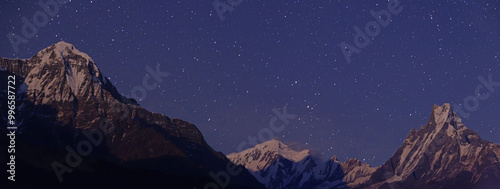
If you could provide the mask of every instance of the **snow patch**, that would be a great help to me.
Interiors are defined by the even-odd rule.
[[[70,55],[69,54],[69,52],[73,52],[71,53],[75,54],[79,55],[88,60],[92,60],[91,59],[87,54],[80,51],[74,47],[75,46],[71,44],[63,41],[61,41],[53,45],[55,45],[54,51],[62,56]],[[87,62],[88,64],[88,61]]]

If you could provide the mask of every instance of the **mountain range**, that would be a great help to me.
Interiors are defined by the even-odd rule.
[[[141,107],[135,99],[122,96],[88,55],[78,50],[71,44],[61,41],[42,50],[29,59],[18,59],[0,58],[0,78],[6,81],[8,76],[15,76],[15,134],[15,158],[16,182],[9,182],[4,185],[22,188],[206,188],[270,189],[287,188],[293,189],[348,188],[392,189],[401,188],[479,188],[500,189],[500,145],[481,139],[477,133],[467,128],[448,104],[433,107],[428,123],[417,130],[412,129],[401,146],[382,166],[373,167],[354,158],[341,163],[335,156],[324,162],[307,150],[296,151],[281,141],[274,139],[237,153],[225,155],[209,146],[196,126],[186,121],[151,112]],[[0,117],[2,124],[8,121],[7,82],[2,82],[0,86]],[[0,140],[4,145],[12,142],[6,125],[0,125]],[[0,163],[5,166],[11,159],[7,151],[3,149],[0,153]],[[1,176],[7,178],[10,173],[2,171]]]
[[[285,188],[294,189],[323,188],[369,188],[378,189],[387,188],[391,189],[404,188],[451,188],[455,189],[478,188],[496,189],[500,188],[500,145],[481,139],[477,133],[465,127],[461,120],[447,103],[440,106],[434,105],[428,123],[417,130],[412,129],[399,149],[382,165],[378,167],[373,167],[356,159],[350,159],[345,162],[339,162],[335,156],[325,162],[321,161],[307,150],[297,151],[292,150],[285,144],[277,140],[273,140],[262,143],[238,153],[229,154],[227,157],[236,164],[245,166],[255,177],[269,189],[278,189]]]

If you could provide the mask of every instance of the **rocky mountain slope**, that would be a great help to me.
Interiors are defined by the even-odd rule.
[[[228,160],[222,153],[214,151],[205,141],[199,130],[191,123],[178,119],[173,119],[161,114],[150,112],[139,106],[135,100],[121,96],[109,80],[104,76],[90,57],[67,42],[60,42],[43,49],[30,59],[14,59],[0,58],[0,77],[6,81],[8,75],[16,75],[16,120],[19,127],[16,134],[17,150],[17,178],[23,182],[17,182],[25,187],[42,185],[59,188],[76,187],[84,188],[110,186],[124,186],[128,187],[141,186],[169,186],[179,188],[203,188],[207,183],[216,182],[210,172],[217,173],[227,170]],[[263,188],[245,169],[240,173],[231,177],[226,188]],[[3,91],[0,97],[2,110],[0,115],[3,124],[7,121],[6,109],[7,105],[7,94]],[[2,126],[0,130],[0,139],[7,144],[6,127]],[[7,162],[7,152],[1,152],[0,162]],[[2,89],[6,89],[7,82],[2,82]],[[91,149],[82,145],[92,143]],[[57,174],[56,168],[64,174]],[[77,151],[79,156],[73,156]]]

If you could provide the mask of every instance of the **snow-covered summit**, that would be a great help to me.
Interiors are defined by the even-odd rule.
[[[86,60],[82,62],[86,63],[93,62],[93,61],[89,55],[76,49],[73,44],[68,43],[64,41],[60,41],[60,42],[54,44],[42,50],[35,55],[36,57],[40,58],[42,63],[44,63],[51,62],[47,60],[49,60],[59,58],[72,57],[73,59],[75,54]]]
[[[361,164],[359,160],[352,159],[345,163],[340,163],[334,156],[331,161],[323,162],[319,159],[312,156],[309,150],[295,151],[281,141],[273,139],[257,145],[253,147],[238,153],[229,154],[227,157],[235,164],[244,166],[248,170],[262,183],[269,188],[277,189],[288,188],[306,189],[313,188],[331,188],[346,187],[348,183],[357,184],[361,183],[367,180],[369,175],[376,169],[366,164]]]
[[[28,86],[28,94],[33,97],[32,101],[36,104],[49,104],[53,102],[84,102],[79,98],[88,99],[92,99],[100,103],[113,101],[113,99],[120,101],[124,99],[112,84],[107,77],[104,76],[92,59],[87,54],[80,51],[73,45],[64,41],[60,41],[43,49],[30,59],[22,60],[16,60],[5,59],[1,66],[5,67],[21,77],[25,78],[25,82]]]
[[[247,149],[241,152],[229,154],[227,157],[235,163],[237,164],[247,162],[251,163],[244,166],[247,167],[246,168],[253,171],[257,171],[265,169],[273,163],[279,158],[284,158],[294,162],[298,162],[302,160],[309,155],[309,150],[296,151],[290,148],[282,142],[274,139],[260,144],[259,144],[252,148]]]
[[[61,92],[55,92],[55,99],[60,99],[69,100],[73,94],[74,95],[80,96],[88,92],[93,93],[96,97],[100,92],[101,88],[105,86],[108,82],[108,80],[101,72],[93,61],[87,54],[80,51],[71,44],[63,41],[57,43],[45,48],[32,57],[28,63],[31,68],[26,79],[27,83],[33,83],[30,86],[30,90],[34,92],[43,92],[45,95],[54,93],[54,90],[48,90],[50,85],[56,85]],[[108,86],[104,88],[112,89],[112,86]],[[62,87],[60,86],[68,86],[68,88]],[[63,91],[67,89],[69,91]]]
[[[252,148],[247,149],[239,153],[240,154],[253,154],[257,152],[262,153],[268,153],[275,156],[280,156],[286,159],[296,162],[300,161],[310,154],[308,149],[307,149],[300,151],[296,151],[292,149],[287,145],[280,141],[275,139],[273,139],[260,144],[259,144]],[[237,155],[235,153],[231,154],[227,156]]]

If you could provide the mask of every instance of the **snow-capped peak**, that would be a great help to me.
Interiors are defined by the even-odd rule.
[[[54,61],[49,61],[57,58],[61,58],[63,59],[66,57],[70,56],[77,55],[85,59],[87,61],[83,61],[81,62],[86,62],[88,64],[90,62],[94,62],[93,61],[89,55],[76,49],[73,44],[68,43],[64,41],[61,41],[48,47],[44,49],[37,53],[36,57],[40,58],[42,63],[49,63]]]
[[[245,164],[246,162],[250,163],[245,165],[246,168],[253,171],[257,171],[262,170],[266,168],[270,165],[274,163],[277,159],[282,158],[295,162],[299,162],[309,156],[309,150],[296,151],[290,148],[283,142],[273,139],[272,140],[259,144],[252,148],[247,149],[241,152],[229,154],[227,157],[235,163],[238,164]]]
[[[64,41],[61,41],[57,43],[52,46],[55,46],[55,49],[53,49],[57,52],[62,52],[69,48],[69,49],[74,50],[76,50],[73,45]]]
[[[288,146],[282,142],[274,139],[271,140],[257,145],[256,144],[256,148],[265,151],[271,151],[276,152],[284,158],[296,162],[300,161],[310,154],[308,149],[307,149],[300,151],[296,151],[292,149]]]
[[[250,148],[241,152],[240,154],[244,154],[251,153],[256,151],[273,153],[289,160],[296,162],[300,161],[309,155],[309,150],[307,149],[300,151],[296,151],[292,149],[288,146],[282,142],[275,139],[273,139],[260,144],[259,144],[252,148]]]
[[[92,93],[91,98],[98,99],[102,94],[103,90],[111,92],[116,99],[121,99],[121,96],[107,79],[101,72],[91,58],[87,54],[80,51],[71,44],[63,41],[57,43],[43,49],[27,61],[26,71],[23,75],[28,86],[29,93],[38,96],[42,95],[46,97],[39,103],[48,103],[52,101],[70,101],[76,97],[87,96]]]
[[[310,154],[309,150],[295,151],[281,141],[275,139],[259,144],[252,148],[243,151],[239,153],[234,153],[227,156],[233,163],[244,166],[248,170],[262,183],[269,188],[277,188],[275,189],[290,188],[304,189],[313,188],[331,188],[346,187],[346,183],[360,183],[368,178],[368,177],[375,169],[366,164],[361,165],[360,161],[352,159],[344,165],[337,160],[335,156],[329,161],[324,162]],[[362,177],[362,180],[357,180]]]
[[[427,126],[428,128],[424,129],[431,132],[434,136],[435,135],[441,131],[443,129],[447,130],[445,131],[448,136],[452,136],[455,134],[453,133],[461,132],[467,129],[462,122],[462,121],[459,117],[451,108],[450,104],[445,102],[442,106],[434,105],[432,109],[432,113],[428,123]]]

